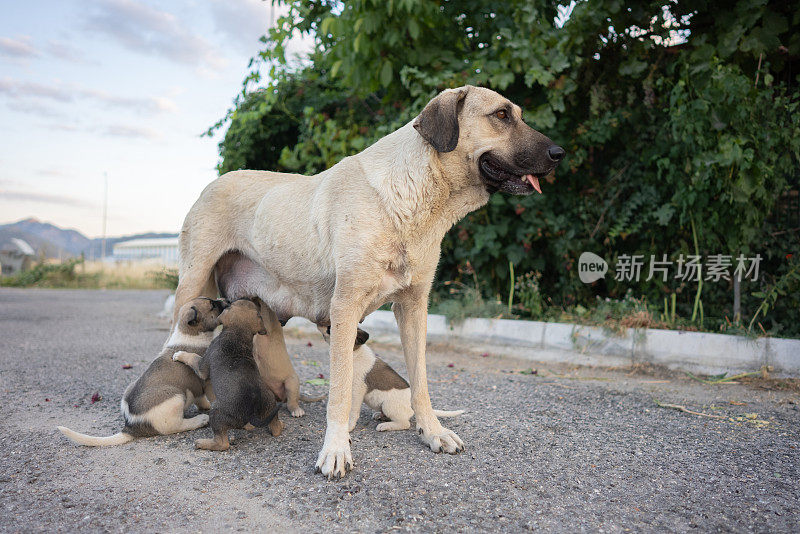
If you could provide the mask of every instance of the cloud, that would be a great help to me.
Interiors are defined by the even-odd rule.
[[[82,199],[60,195],[35,192],[31,191],[11,191],[0,189],[0,198],[5,201],[41,203],[72,207],[85,208],[96,208],[97,205]]]
[[[86,22],[86,29],[92,32],[100,33],[110,37],[126,48],[136,52],[156,54],[174,62],[205,68],[219,69],[225,66],[225,60],[215,52],[213,47],[202,38],[186,30],[184,24],[173,15],[131,0],[101,0]]]
[[[29,101],[13,100],[7,103],[8,110],[9,109],[16,112],[39,116],[52,119],[53,118],[64,118],[63,114],[57,111],[50,106],[39,103],[41,102]]]
[[[79,64],[90,64],[97,65],[96,62],[89,61],[83,52],[68,42],[59,40],[49,40],[46,49],[49,55],[58,59]]]
[[[148,128],[121,124],[117,124],[115,125],[109,125],[101,131],[102,134],[117,137],[137,139],[145,139],[152,140],[157,139],[161,136],[156,131]]]
[[[4,37],[0,37],[0,55],[10,57],[16,59],[26,59],[40,56],[40,53],[30,44],[30,37],[26,36],[15,39]]]
[[[37,104],[30,102],[37,100],[48,100],[63,103],[70,103],[81,99],[88,100],[111,107],[122,108],[136,112],[153,114],[163,112],[173,112],[178,108],[173,101],[166,97],[129,97],[94,89],[63,85],[49,85],[33,82],[26,82],[6,78],[0,80],[0,95],[6,95],[9,100],[17,102],[17,109],[21,111],[46,113],[45,109],[35,110]]]
[[[11,98],[16,99],[27,97],[33,97],[54,100],[60,102],[70,102],[74,100],[74,95],[59,88],[33,82],[23,82],[7,78],[0,79],[0,94],[5,94]]]
[[[270,13],[276,8],[263,0],[211,0],[211,13],[217,32],[224,36],[226,41],[248,55],[253,55],[259,50],[260,46],[258,39],[266,33],[271,22],[278,16],[277,10],[274,15]]]

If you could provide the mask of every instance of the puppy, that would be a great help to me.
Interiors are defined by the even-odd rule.
[[[268,335],[271,339],[267,342],[260,342],[255,344],[254,356],[262,376],[267,385],[279,401],[286,402],[286,407],[294,418],[302,416],[306,413],[299,405],[299,401],[308,402],[315,402],[323,399],[327,396],[309,397],[300,393],[299,388],[299,378],[294,369],[286,349],[281,324],[273,311],[262,303],[259,298],[254,301],[260,304],[260,314],[264,322]]]
[[[313,398],[300,394],[300,381],[294,369],[287,351],[282,329],[284,323],[280,322],[273,310],[256,298],[257,292],[254,287],[237,285],[248,273],[258,269],[257,265],[235,253],[230,253],[223,256],[216,265],[214,271],[215,281],[221,295],[231,300],[242,298],[252,298],[258,306],[268,334],[264,337],[256,339],[254,343],[254,356],[263,379],[279,401],[285,402],[287,408],[293,417],[302,417],[305,413],[298,401],[311,402],[322,400],[325,396]]]
[[[268,426],[273,436],[279,436],[284,427],[277,416],[278,408],[274,394],[261,379],[253,354],[253,339],[256,334],[265,335],[266,331],[256,305],[251,300],[241,299],[235,301],[219,315],[219,321],[223,326],[221,333],[213,340],[203,356],[184,351],[175,353],[173,359],[191,367],[201,379],[209,378],[216,397],[209,412],[209,424],[214,433],[214,439],[198,439],[195,444],[198,449],[221,451],[229,449],[228,429],[251,428],[255,426]]]
[[[123,444],[136,438],[168,434],[197,429],[207,424],[210,417],[203,413],[188,419],[184,419],[184,411],[194,404],[203,409],[208,409],[210,405],[205,395],[204,383],[191,369],[173,360],[173,354],[182,351],[203,354],[211,342],[213,331],[218,325],[218,318],[226,304],[222,301],[201,297],[190,301],[181,308],[176,330],[161,352],[137,381],[128,386],[121,401],[121,409],[125,422],[124,428],[116,434],[105,437],[82,434],[61,426],[57,427],[65,436],[80,444],[90,446],[107,446]]]
[[[353,352],[353,379],[351,407],[349,418],[349,432],[354,429],[360,415],[362,401],[374,410],[373,419],[388,421],[378,424],[376,429],[380,431],[404,430],[410,428],[410,419],[414,414],[411,404],[411,391],[408,382],[384,361],[376,356],[372,350],[365,343],[370,335],[359,329]],[[465,410],[445,411],[433,409],[433,413],[440,417],[454,417],[462,414]],[[330,327],[318,327],[327,343],[330,337]]]

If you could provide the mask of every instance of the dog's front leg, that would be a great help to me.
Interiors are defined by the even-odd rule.
[[[316,469],[329,478],[337,475],[341,478],[354,466],[350,448],[350,441],[348,425],[352,394],[353,350],[358,321],[363,311],[346,298],[336,298],[340,291],[336,290],[331,303],[330,368],[330,383],[327,410],[327,427],[324,443],[316,464]]]
[[[417,288],[411,288],[404,297],[395,301],[392,308],[397,321],[411,386],[411,405],[415,414],[417,428],[423,442],[435,452],[446,452],[454,455],[465,448],[463,442],[456,433],[442,426],[433,411],[427,387],[426,358],[427,302],[428,292]]]

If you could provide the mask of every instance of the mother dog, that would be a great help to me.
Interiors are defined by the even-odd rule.
[[[457,453],[465,447],[457,434],[443,427],[433,413],[427,387],[425,359],[428,296],[438,262],[442,237],[462,217],[487,203],[491,193],[529,194],[540,190],[540,178],[550,173],[564,156],[564,150],[523,122],[520,108],[497,93],[484,88],[467,86],[439,93],[414,120],[355,155],[314,176],[258,171],[239,171],[225,174],[208,186],[188,213],[180,237],[180,282],[176,294],[175,311],[186,301],[200,295],[216,297],[217,285],[226,297],[257,296],[284,321],[293,316],[305,317],[321,326],[330,325],[330,386],[325,440],[315,466],[326,476],[343,475],[353,466],[348,429],[352,381],[352,356],[358,322],[383,304],[391,301],[399,329],[412,392],[412,405],[421,439],[435,452]]]

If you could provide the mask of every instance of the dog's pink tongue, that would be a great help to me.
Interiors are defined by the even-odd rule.
[[[529,175],[525,175],[525,177],[530,183],[535,190],[540,194],[542,194],[538,177],[535,176],[531,174],[527,174]]]

